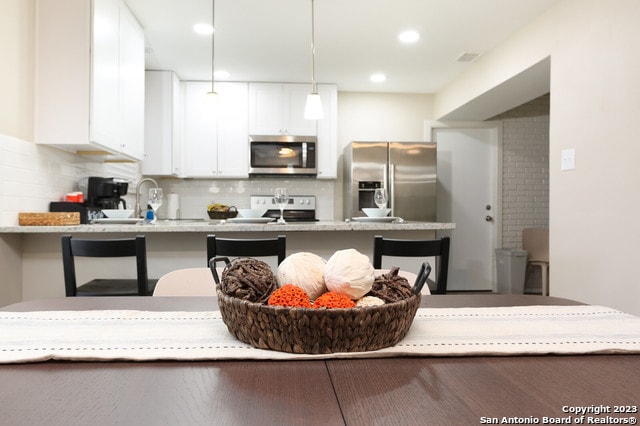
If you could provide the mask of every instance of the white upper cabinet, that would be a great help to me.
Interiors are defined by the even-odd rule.
[[[283,122],[283,128],[286,134],[295,135],[308,135],[313,136],[317,135],[317,124],[316,120],[311,120],[305,119],[304,114],[307,97],[311,92],[311,84],[283,84],[283,102],[282,106]]]
[[[317,132],[316,120],[305,120],[304,111],[307,96],[311,90],[310,84],[255,83],[249,83],[249,135],[276,135],[315,136]]]
[[[171,71],[146,71],[145,76],[145,155],[141,170],[143,175],[180,175],[180,117],[181,106],[180,101],[180,83],[176,74]]]
[[[82,154],[138,160],[143,160],[144,146],[144,35],[138,23],[121,0],[36,0],[35,139],[36,143],[52,145]]]
[[[337,137],[337,86],[328,84],[318,84],[318,91],[322,103],[324,114],[324,118],[317,121],[317,135],[318,139],[317,154],[318,169],[317,176],[318,179],[337,179],[337,173],[338,150]]]
[[[183,127],[184,131],[182,141],[183,177],[248,178],[248,84],[224,82],[215,84],[215,89],[219,96],[218,105],[213,105],[207,93],[211,90],[211,84],[207,82],[182,82],[184,120]]]
[[[120,132],[119,138],[120,146],[120,151],[138,159],[144,159],[145,81],[145,43],[144,34],[138,23],[132,15],[121,9],[120,18],[119,80],[119,104],[120,120],[118,128]]]

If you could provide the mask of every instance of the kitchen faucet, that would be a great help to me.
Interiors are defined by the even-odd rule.
[[[134,213],[134,217],[138,218],[143,216],[141,215],[140,198],[140,189],[143,183],[146,182],[151,182],[156,186],[154,187],[158,187],[157,183],[154,179],[150,178],[143,178],[137,183],[136,188],[136,200]]]

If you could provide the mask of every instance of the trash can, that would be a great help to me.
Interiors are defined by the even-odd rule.
[[[506,294],[523,294],[524,290],[527,256],[527,250],[503,248],[495,249],[496,258],[497,280],[497,293]]]

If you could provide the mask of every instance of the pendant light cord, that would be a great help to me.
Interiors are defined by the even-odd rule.
[[[311,0],[311,36],[312,64],[312,93],[317,95],[317,88],[315,78],[315,27],[314,0]]]

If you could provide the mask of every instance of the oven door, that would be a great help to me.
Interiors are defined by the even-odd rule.
[[[317,222],[314,210],[293,209],[287,210],[285,209],[283,212],[283,218],[288,222]],[[269,217],[277,219],[281,218],[280,217],[280,209],[269,209],[264,215],[264,217]]]
[[[261,137],[253,136],[250,141],[250,162],[249,173],[254,176],[265,175],[317,175],[316,158],[316,146],[315,137]]]

